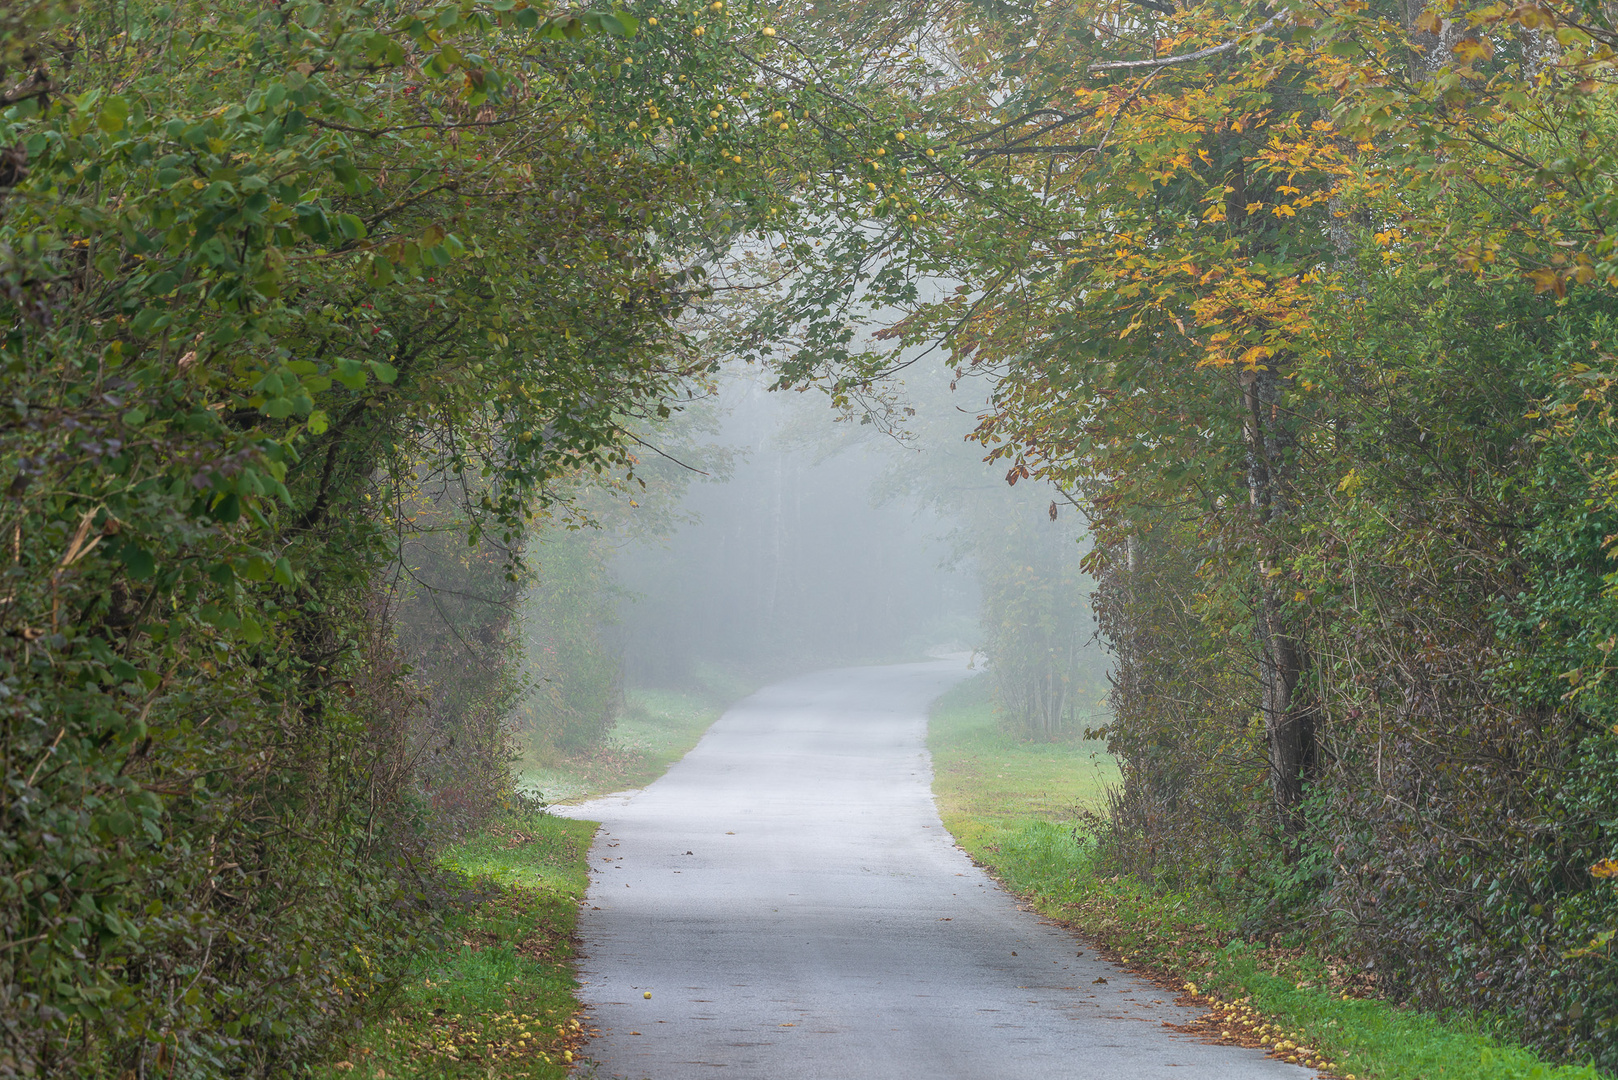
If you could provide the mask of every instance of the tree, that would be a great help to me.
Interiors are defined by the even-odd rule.
[[[640,101],[624,73],[637,23],[629,14],[544,17],[523,5],[240,4],[14,6],[0,24],[5,162],[0,171],[0,249],[7,404],[0,445],[6,481],[0,647],[6,936],[3,1060],[20,1072],[270,1072],[302,1068],[357,1010],[382,1000],[420,931],[424,731],[429,729],[379,595],[400,554],[402,510],[420,496],[458,517],[497,581],[516,573],[528,516],[566,496],[564,480],[631,463],[629,421],[667,406],[688,373],[709,363],[686,349],[673,321],[700,289],[685,271],[706,256],[690,239],[714,179],[705,162],[644,154],[616,120]],[[508,782],[498,738],[459,733],[492,786],[471,802],[487,808]],[[675,46],[668,63],[701,65]]]
[[[1613,625],[1605,559],[1613,524],[1604,443],[1614,278],[1611,12],[1592,6],[1276,6],[1258,14],[1221,3],[928,8],[925,85],[904,88],[907,139],[933,152],[902,160],[928,181],[924,222],[911,233],[866,218],[806,260],[770,327],[809,323],[784,379],[821,383],[846,402],[938,341],[959,372],[993,374],[996,395],[979,433],[1015,481],[1050,478],[1075,495],[1094,524],[1103,629],[1119,657],[1111,745],[1126,758],[1115,858],[1163,877],[1218,879],[1264,923],[1313,919],[1366,956],[1392,994],[1517,1016],[1524,1036],[1576,1058],[1612,1060],[1610,979],[1590,965],[1615,915],[1606,875],[1612,792],[1600,772],[1613,757],[1605,680]],[[885,348],[859,350],[848,321],[898,308]],[[1254,769],[1269,777],[1267,806],[1249,799]]]

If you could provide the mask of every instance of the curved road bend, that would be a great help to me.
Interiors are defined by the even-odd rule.
[[[940,822],[930,794],[931,766],[924,744],[927,703],[967,673],[963,660],[829,671],[778,683],[733,706],[667,775],[642,791],[610,796],[566,811],[604,823],[591,854],[592,884],[580,921],[582,995],[602,1033],[587,1049],[604,1079],[647,1080],[729,1077],[762,1080],[1306,1080],[1312,1073],[1241,1048],[1203,1045],[1162,1025],[1192,1016],[1151,985],[1095,958],[1069,933],[1024,910],[958,850]]]

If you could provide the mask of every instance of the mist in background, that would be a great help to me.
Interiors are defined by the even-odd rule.
[[[1057,507],[1051,489],[1026,482],[1013,487],[968,436],[983,402],[982,384],[968,381],[952,393],[945,370],[912,379],[902,392],[898,432],[840,417],[818,393],[770,392],[756,370],[738,366],[722,375],[717,392],[648,436],[647,483],[630,510],[621,492],[600,529],[557,534],[536,547],[541,579],[525,610],[530,652],[548,703],[533,720],[573,749],[610,727],[625,687],[678,687],[698,684],[717,667],[768,678],[830,666],[919,660],[942,651],[972,651],[994,671],[1002,719],[1033,737],[1053,737],[1091,725],[1106,693],[1106,657],[1095,641],[1089,600],[1092,582],[1078,567],[1086,548],[1081,521]]]
[[[729,663],[768,669],[916,659],[937,648],[969,650],[977,643],[979,598],[975,568],[960,561],[946,539],[951,525],[934,510],[892,487],[891,475],[924,452],[870,426],[838,421],[823,397],[813,394],[771,393],[744,368],[722,384],[712,442],[731,463],[726,476],[691,483],[680,506],[681,524],[632,537],[616,553],[612,564],[626,595],[618,607],[626,678],[636,685],[678,685],[700,664]]]

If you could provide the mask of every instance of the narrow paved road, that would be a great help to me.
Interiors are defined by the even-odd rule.
[[[1024,909],[967,860],[942,827],[930,795],[931,768],[924,741],[927,703],[967,673],[960,661],[827,671],[773,685],[733,707],[686,757],[649,788],[570,808],[569,814],[604,822],[591,855],[592,883],[581,921],[583,995],[602,1033],[587,1049],[604,1079],[673,1080],[727,1076],[752,1080],[1192,1080],[1306,1080],[1310,1072],[1265,1058],[1257,1051],[1203,1045],[1164,1026],[1191,1016],[1153,986],[1089,956],[1082,942]]]

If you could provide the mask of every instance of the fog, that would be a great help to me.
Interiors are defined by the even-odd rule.
[[[919,452],[869,425],[839,422],[821,395],[770,392],[744,368],[723,381],[714,444],[731,455],[729,475],[691,484],[679,508],[690,521],[665,533],[643,536],[620,549],[614,563],[627,596],[620,613],[626,675],[633,684],[668,684],[681,680],[696,662],[732,662],[747,665],[822,665],[916,658],[937,647],[970,648],[975,642],[979,595],[973,570],[953,559],[944,538],[948,524],[910,498],[881,496],[886,478]]]
[[[1003,468],[986,463],[982,446],[966,441],[983,403],[982,383],[970,380],[951,393],[947,371],[914,375],[900,388],[899,428],[839,416],[820,393],[770,392],[758,371],[739,365],[723,373],[717,397],[686,418],[678,440],[709,476],[687,472],[684,495],[654,514],[657,525],[623,532],[609,560],[621,593],[616,632],[629,685],[679,686],[701,665],[735,665],[762,672],[921,659],[930,652],[1029,647],[982,619],[1030,621],[1027,609],[1005,604],[1005,576],[995,569],[1010,559],[1025,592],[1030,576],[1071,594],[1058,606],[1080,612],[1076,625],[1056,627],[1064,672],[1074,667],[1072,656],[1091,645],[1086,582],[1075,583],[1083,536],[1076,520],[1051,521],[1052,490],[1037,484],[1006,485]],[[1035,617],[1039,653],[1050,651],[1051,618]],[[1001,583],[992,603],[985,606],[984,577]]]

